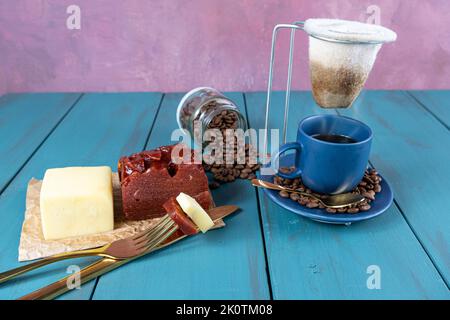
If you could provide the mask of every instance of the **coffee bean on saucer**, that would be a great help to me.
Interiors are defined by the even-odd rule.
[[[371,206],[369,204],[366,204],[359,206],[359,209],[362,211],[366,211],[370,210]]]
[[[287,191],[283,190],[279,192],[279,195],[284,198],[288,198],[289,197],[289,193]]]
[[[274,183],[280,185],[284,184],[283,183],[283,178],[279,177],[280,176],[276,176],[274,179]]]
[[[373,190],[377,193],[381,192],[381,187],[378,183],[377,186],[376,184]]]
[[[359,212],[359,208],[357,207],[352,207],[348,209],[347,212],[353,214],[357,213]]]
[[[306,206],[309,201],[308,200],[304,198],[300,198],[297,202],[301,205],[304,206]]]
[[[373,200],[375,199],[373,195],[369,191],[372,191],[370,190],[366,192],[365,192],[361,195],[364,196],[366,198],[371,199],[369,200]]]
[[[290,199],[294,201],[298,201],[300,199],[300,195],[296,193],[291,193],[290,195]]]
[[[319,207],[319,203],[316,201],[311,201],[305,205],[309,208],[315,208]]]
[[[334,208],[328,208],[330,207],[326,208],[326,211],[329,213],[335,213],[338,211]]]

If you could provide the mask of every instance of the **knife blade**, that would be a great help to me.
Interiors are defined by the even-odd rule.
[[[153,250],[144,253],[136,257],[122,260],[116,260],[107,258],[103,258],[91,264],[80,271],[79,277],[81,285],[123,265],[154,251],[164,248],[187,237],[185,234],[174,238],[170,238]],[[21,297],[17,300],[51,300],[71,290],[67,284],[67,280],[74,275],[70,275],[61,279],[24,296]],[[232,205],[226,205],[224,206],[216,207],[208,210],[208,213],[216,225],[214,228],[219,228],[225,225],[221,224],[222,219],[237,211],[239,207]]]

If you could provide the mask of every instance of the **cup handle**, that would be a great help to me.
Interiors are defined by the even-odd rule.
[[[299,177],[301,174],[301,169],[298,168],[299,163],[298,162],[299,156],[301,152],[302,148],[301,144],[300,144],[296,142],[290,142],[292,143],[287,143],[280,147],[278,152],[273,155],[272,160],[272,169],[274,169],[274,171],[278,172],[277,174],[283,178],[289,179],[293,179]],[[295,164],[296,166],[295,171],[288,174],[280,172],[278,168],[274,168],[273,165],[274,163],[278,163],[278,160],[281,154],[291,149],[295,149],[299,154],[296,154],[295,160]]]

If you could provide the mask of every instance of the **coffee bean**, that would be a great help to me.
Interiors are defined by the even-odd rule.
[[[371,184],[372,185],[376,183],[372,180],[372,178],[368,176],[367,176],[365,178],[367,182]]]
[[[273,179],[273,183],[281,185],[283,184],[283,178],[282,178],[278,176],[277,176]]]
[[[359,208],[357,207],[354,207],[350,208],[346,211],[349,213],[354,214],[359,212]]]
[[[308,202],[308,200],[304,199],[301,198],[301,199],[297,201],[300,205],[305,206],[306,206],[306,205]]]
[[[248,177],[248,173],[243,172],[240,174],[240,178],[243,179],[247,179]]]
[[[300,199],[300,195],[296,193],[291,193],[290,195],[290,199],[294,201],[298,201]]]
[[[362,211],[366,211],[370,210],[371,206],[368,204],[363,205],[359,206],[359,209]]]
[[[377,193],[381,192],[381,187],[378,183],[377,186],[376,184],[373,190]]]
[[[317,208],[319,205],[319,203],[317,202],[311,201],[305,205],[309,208]]]
[[[279,195],[284,198],[288,198],[289,197],[289,193],[286,191],[283,190],[279,192]]]
[[[371,190],[368,191],[363,193],[362,196],[365,196],[363,197],[367,198],[371,200],[374,200],[375,199],[371,192],[370,192]]]
[[[328,213],[336,213],[337,210],[335,208],[331,208],[327,207],[326,210]]]

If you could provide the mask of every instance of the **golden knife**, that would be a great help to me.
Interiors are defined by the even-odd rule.
[[[110,271],[119,267],[126,263],[139,258],[153,251],[166,247],[187,237],[188,236],[183,235],[176,238],[170,238],[155,249],[151,250],[140,255],[132,258],[121,260],[116,260],[107,258],[103,258],[82,269],[80,272],[79,277],[82,285],[87,282]],[[53,299],[65,293],[70,290],[67,284],[67,280],[74,275],[69,275],[51,284],[41,288],[18,299],[19,300],[48,300]],[[214,208],[208,211],[208,213],[216,224],[219,222],[225,217],[233,213],[239,209],[237,206],[231,205],[227,205]]]

